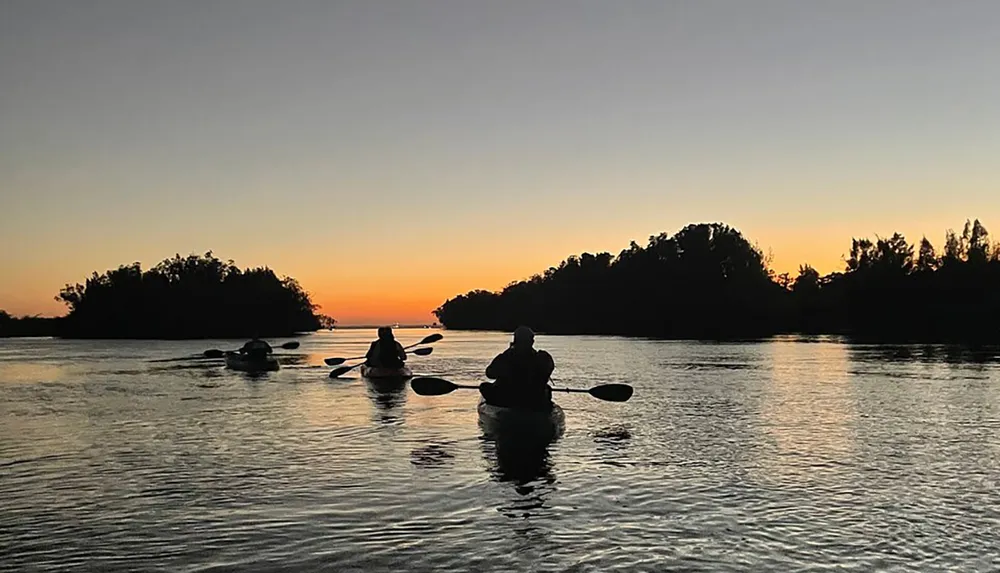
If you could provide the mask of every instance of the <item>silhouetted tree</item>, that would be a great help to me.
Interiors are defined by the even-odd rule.
[[[520,323],[550,333],[597,333],[661,337],[706,338],[767,335],[780,332],[839,333],[878,340],[965,341],[1000,341],[1000,246],[991,246],[986,228],[979,221],[967,222],[960,237],[949,229],[941,258],[924,236],[917,252],[898,232],[887,238],[853,238],[844,271],[822,276],[810,265],[802,265],[794,281],[788,274],[776,275],[768,269],[768,259],[735,230],[721,223],[689,225],[673,236],[663,233],[650,237],[645,247],[633,242],[615,257],[607,253],[573,256],[542,274],[511,284],[498,293],[475,291],[447,300],[434,313],[446,328],[510,330]]]
[[[990,247],[988,233],[977,218],[968,233],[967,246],[967,259],[970,264],[977,265],[985,264],[991,257]],[[969,231],[969,223],[967,220],[965,230]]]
[[[946,231],[946,236],[944,250],[944,254],[942,258],[942,265],[949,265],[961,263],[965,257],[965,249],[962,241],[958,238],[953,230],[950,229]]]
[[[63,334],[69,337],[105,338],[228,338],[258,336],[283,336],[320,329],[320,322],[309,296],[293,278],[278,278],[268,267],[241,270],[231,261],[221,261],[209,252],[202,256],[172,257],[145,272],[137,262],[100,274],[95,272],[84,284],[67,285],[56,298],[69,306]]]
[[[61,319],[57,318],[49,318],[37,316],[29,316],[15,317],[3,310],[0,310],[0,338],[9,337],[23,337],[54,336],[58,334]]]
[[[789,274],[788,272],[779,274],[775,278],[775,282],[783,289],[791,289],[793,285],[794,281]]]
[[[820,274],[814,268],[807,264],[800,266],[799,273],[792,286],[792,291],[801,296],[815,296],[819,291]]]
[[[773,281],[762,252],[743,238],[738,231],[720,223],[689,225],[671,237],[665,233],[651,237],[644,248],[633,242],[616,257],[608,253],[575,255],[541,274],[509,285],[499,293],[475,291],[450,299],[434,312],[440,322],[449,328],[510,330],[524,323],[540,331],[556,333],[606,333],[679,338],[761,337],[783,327],[788,292]]]
[[[844,289],[844,314],[847,318],[849,332],[858,337],[876,340],[944,342],[981,342],[1000,341],[1000,264],[997,250],[990,245],[986,228],[977,220],[966,221],[961,237],[949,229],[946,233],[943,254],[939,259],[930,241],[922,237],[916,261],[913,260],[913,249],[898,232],[888,239],[879,239],[874,243],[867,239],[853,239],[846,273],[834,282],[842,282]]]
[[[921,240],[918,257],[917,266],[918,272],[930,272],[936,270],[940,265],[933,246],[925,235]]]

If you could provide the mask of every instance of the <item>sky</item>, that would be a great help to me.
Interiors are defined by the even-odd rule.
[[[959,0],[675,1],[660,0],[354,1],[173,0],[169,1],[3,0],[0,14],[0,307],[14,314],[62,315],[66,307],[52,299],[63,285],[135,260],[149,267],[174,254],[213,252],[244,267],[266,265],[297,280],[340,323],[427,322],[444,299],[475,288],[498,289],[582,252],[619,252],[632,241],[699,222],[727,222],[771,254],[778,273],[808,262],[823,273],[841,269],[852,238],[900,232],[915,242],[924,234],[939,247],[946,231],[974,217],[1000,232],[1000,72],[1000,2]]]

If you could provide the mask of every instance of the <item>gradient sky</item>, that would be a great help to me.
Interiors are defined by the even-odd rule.
[[[902,232],[913,241],[925,234],[940,247],[945,230],[976,216],[1000,233],[1000,1],[560,1],[172,1],[2,0],[0,18],[0,308],[20,313],[62,314],[64,307],[51,299],[63,284],[134,260],[150,266],[168,256],[210,250],[243,266],[266,264],[299,280],[326,312],[345,323],[430,320],[429,312],[449,296],[475,288],[499,288],[583,251],[617,251],[660,231],[673,233],[689,222],[724,221],[772,253],[779,273],[809,261],[822,272],[840,269],[852,237]]]

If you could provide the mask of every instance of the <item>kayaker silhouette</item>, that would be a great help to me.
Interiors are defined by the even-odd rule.
[[[485,375],[496,382],[480,384],[480,391],[487,403],[499,406],[530,409],[551,409],[551,389],[547,383],[554,369],[554,360],[548,352],[534,349],[534,332],[526,326],[520,326],[513,332],[513,339],[508,349],[494,358],[486,370]]]
[[[378,339],[372,343],[366,355],[366,365],[381,368],[399,368],[403,366],[407,356],[405,351],[401,344],[395,340],[391,327],[380,327],[377,332],[378,334]]]
[[[267,342],[260,339],[255,335],[251,340],[243,345],[239,352],[252,358],[259,359],[264,358],[273,352],[272,347]]]

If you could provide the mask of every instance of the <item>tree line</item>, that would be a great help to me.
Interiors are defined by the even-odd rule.
[[[0,338],[7,337],[18,337],[51,336],[56,332],[59,327],[61,319],[36,316],[29,316],[15,317],[0,308]]]
[[[94,272],[83,284],[66,285],[55,298],[69,306],[68,315],[55,319],[42,319],[33,333],[74,338],[234,338],[286,336],[332,326],[335,319],[317,313],[308,293],[292,278],[280,278],[268,267],[241,269],[231,261],[222,261],[209,252],[204,255],[174,256],[145,271],[138,262],[101,273]],[[5,323],[30,321],[32,317],[16,318],[0,318],[0,333]],[[24,333],[26,324],[6,330]]]
[[[844,334],[877,341],[968,342],[1000,342],[1000,244],[991,244],[986,229],[978,220],[966,223],[961,235],[948,229],[940,255],[926,236],[915,246],[898,233],[887,238],[853,239],[843,270],[822,276],[808,264],[801,265],[797,276],[777,275],[769,266],[768,257],[737,230],[722,223],[689,224],[672,236],[663,233],[650,237],[645,247],[633,242],[617,255],[582,253],[525,280],[512,283],[498,292],[475,290],[447,300],[434,313],[445,328],[508,330],[522,323],[542,332],[566,334],[605,334],[667,338],[713,339],[752,338],[790,332]]]

